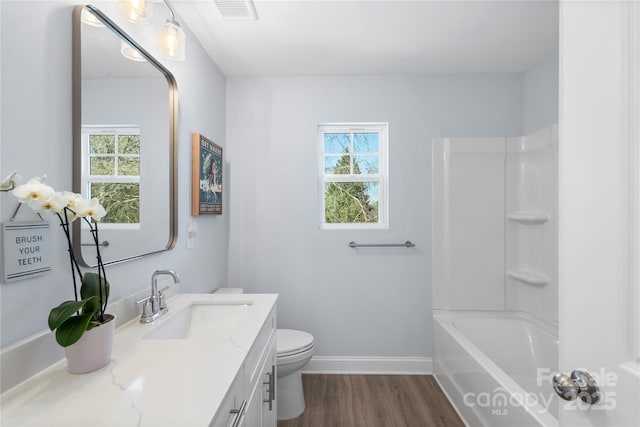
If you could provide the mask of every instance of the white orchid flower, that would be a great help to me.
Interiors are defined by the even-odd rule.
[[[32,201],[44,201],[50,198],[55,192],[53,188],[45,184],[46,175],[41,176],[43,177],[29,179],[28,183],[17,186],[11,193],[18,198],[21,203]]]
[[[28,202],[29,206],[35,211],[47,211],[55,213],[60,213],[67,205],[67,200],[61,193],[53,193],[51,197],[45,200],[40,199],[32,200]]]
[[[78,208],[76,211],[76,215],[79,217],[89,217],[97,221],[106,215],[106,211],[100,203],[98,198],[93,198],[90,202],[83,199],[78,203]]]
[[[86,213],[89,209],[90,208],[90,204],[88,200],[84,199],[79,199],[75,201],[75,213],[77,217],[83,218],[87,216]]]
[[[65,191],[61,194],[66,198],[67,202],[67,207],[75,212],[77,208],[78,204],[82,203],[82,201],[86,201],[85,200],[81,194],[79,194],[67,191]]]

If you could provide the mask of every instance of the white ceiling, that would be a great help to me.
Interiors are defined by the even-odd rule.
[[[289,1],[255,0],[258,20],[222,20],[213,0],[176,0],[171,4],[226,76],[380,74],[521,72],[529,69],[558,48],[558,0],[446,1],[420,0],[407,1],[393,0],[303,0]]]

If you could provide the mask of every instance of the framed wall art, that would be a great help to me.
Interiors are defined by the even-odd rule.
[[[222,202],[223,188],[222,184],[223,170],[223,149],[215,143],[198,133],[193,133],[192,184],[192,215],[195,216],[209,214],[222,214]]]

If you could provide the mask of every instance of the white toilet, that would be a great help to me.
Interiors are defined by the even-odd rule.
[[[277,363],[277,420],[286,420],[295,418],[303,413],[305,406],[301,375],[301,368],[307,364],[313,355],[314,347],[313,336],[306,332],[289,329],[276,329]],[[245,292],[242,288],[219,288],[216,293],[236,294]]]
[[[304,396],[301,375],[301,368],[307,364],[313,355],[314,347],[313,336],[309,333],[297,330],[285,329],[277,329],[277,391],[278,395],[277,412],[277,416],[278,420],[286,420],[295,418],[302,414],[305,408]]]

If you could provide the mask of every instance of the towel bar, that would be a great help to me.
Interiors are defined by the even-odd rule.
[[[348,246],[351,248],[368,247],[406,247],[408,248],[415,247],[414,243],[408,240],[406,242],[402,243],[382,244],[384,243],[374,244],[358,244],[354,241],[349,242]]]

